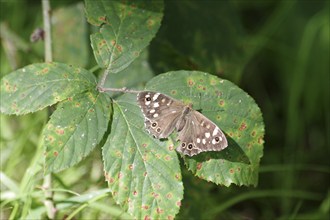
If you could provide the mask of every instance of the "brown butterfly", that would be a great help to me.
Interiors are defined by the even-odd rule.
[[[191,105],[186,105],[182,102],[169,97],[163,94],[149,91],[142,91],[137,96],[137,100],[145,119],[145,126],[148,132],[152,134],[156,139],[166,138],[176,129],[178,136],[177,140],[180,140],[180,146],[175,149],[185,155],[192,156],[207,151],[220,151],[228,146],[227,140],[220,128],[198,111],[194,110]]]

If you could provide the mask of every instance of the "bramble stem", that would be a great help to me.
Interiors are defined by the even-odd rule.
[[[51,31],[50,14],[51,10],[49,0],[42,0],[43,21],[44,23],[44,32],[45,36],[44,40],[45,49],[44,47],[45,53],[45,62],[51,62],[52,60],[52,46]],[[49,219],[55,219],[56,211],[57,211],[55,205],[53,201],[53,193],[50,189],[52,188],[52,178],[51,174],[48,174],[48,175],[44,177],[42,188],[44,192],[45,198],[43,202],[45,206],[47,211],[47,215]]]

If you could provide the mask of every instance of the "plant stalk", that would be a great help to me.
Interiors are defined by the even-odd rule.
[[[52,46],[51,31],[51,27],[50,16],[51,10],[49,0],[42,0],[43,19],[44,31],[44,42],[45,48],[44,46],[45,56],[45,62],[52,62]],[[47,211],[47,215],[49,219],[55,219],[56,211],[57,211],[53,200],[53,192],[51,191],[52,185],[52,178],[51,174],[48,174],[48,175],[44,177],[42,188],[44,191],[45,196],[44,203],[45,206]]]

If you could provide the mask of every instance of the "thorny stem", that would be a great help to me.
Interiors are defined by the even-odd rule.
[[[45,49],[45,61],[47,62],[51,62],[52,60],[52,46],[51,33],[50,14],[51,10],[49,0],[42,0],[43,19],[44,25],[45,43],[44,41]],[[49,219],[55,219],[56,211],[55,205],[53,201],[53,193],[50,189],[52,188],[52,178],[51,173],[44,177],[44,179],[42,188],[44,191],[45,196],[44,203],[47,211],[47,215]]]

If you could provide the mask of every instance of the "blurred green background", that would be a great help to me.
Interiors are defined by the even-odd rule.
[[[165,1],[164,17],[159,31],[147,50],[148,60],[152,71],[145,74],[143,80],[149,80],[153,75],[173,70],[183,69],[204,71],[232,81],[250,94],[257,102],[263,113],[266,130],[264,154],[261,162],[258,188],[239,187],[233,186],[228,188],[215,185],[195,178],[183,167],[185,193],[178,219],[329,219],[330,199],[329,193],[330,173],[329,165],[330,120],[329,107],[330,103],[329,42],[330,35],[329,14],[329,1],[313,0],[221,1]],[[0,115],[1,140],[1,208],[0,219],[5,219],[14,214],[27,218],[43,212],[43,195],[40,189],[43,178],[41,170],[42,162],[37,157],[42,151],[39,145],[42,128],[48,117],[47,110],[19,117]],[[43,42],[31,43],[29,39],[34,29],[42,26],[41,1],[7,1],[1,0],[1,22],[0,26],[1,48],[0,72],[2,77],[15,69],[37,62],[43,62]],[[93,219],[128,218],[114,203],[110,196],[101,197],[94,202],[76,197],[75,193],[84,194],[101,190],[107,187],[104,180],[100,151],[99,149],[78,165],[54,176],[55,199],[59,201],[73,200],[90,202],[88,206],[82,206],[71,202],[58,207],[62,217],[78,210],[77,219]],[[53,36],[54,60],[77,65],[90,69],[96,67],[89,41],[89,34],[94,30],[85,22],[83,4],[79,1],[57,1],[50,1],[53,9]],[[134,80],[119,77],[114,85],[135,87]]]

